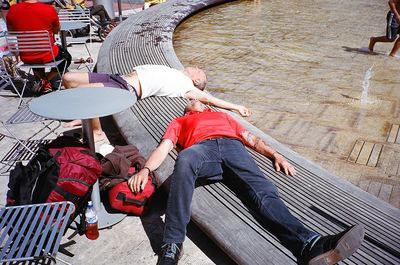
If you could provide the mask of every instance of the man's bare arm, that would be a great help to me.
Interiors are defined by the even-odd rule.
[[[282,171],[287,175],[294,176],[296,172],[294,167],[281,155],[276,151],[265,143],[263,140],[256,136],[252,134],[248,131],[244,131],[241,135],[242,138],[245,144],[249,147],[261,154],[273,160],[275,169],[277,171]]]
[[[226,109],[231,110],[237,111],[241,116],[246,117],[251,115],[251,113],[246,107],[225,101],[221,99],[214,97],[208,93],[205,92],[198,89],[194,89],[190,91],[188,91],[185,95],[185,97],[189,99],[197,99],[204,104],[206,104]]]
[[[394,14],[398,23],[400,23],[400,16],[399,11],[398,9],[400,8],[399,5],[399,0],[389,0],[388,4],[389,4],[390,9]]]
[[[128,180],[128,184],[132,192],[137,193],[143,190],[148,180],[149,173],[157,169],[163,162],[167,156],[169,152],[173,149],[173,145],[172,140],[164,139],[154,151],[150,155],[144,166],[138,173],[134,175]]]

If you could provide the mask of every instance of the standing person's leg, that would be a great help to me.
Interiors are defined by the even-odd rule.
[[[373,52],[375,44],[378,42],[392,42],[396,39],[390,39],[385,36],[381,36],[377,37],[371,37],[370,39],[369,48],[370,52]]]
[[[305,245],[313,239],[320,235],[308,229],[291,214],[284,202],[280,199],[278,191],[275,185],[263,175],[255,162],[250,156],[240,141],[229,139],[219,139],[220,146],[223,163],[233,174],[235,179],[238,188],[249,199],[249,207],[252,207],[255,211],[261,215],[265,225],[271,229],[282,243],[282,244],[296,255],[299,256]]]
[[[162,249],[162,253],[157,264],[171,264],[171,260],[178,261],[181,247],[186,235],[186,227],[190,220],[191,210],[191,204],[197,178],[205,178],[222,179],[222,172],[221,161],[217,145],[215,140],[208,140],[192,146],[180,152],[176,161],[170,185],[166,212],[164,233],[163,240],[165,244]],[[176,246],[180,248],[178,252]]]
[[[385,36],[373,37],[370,38],[369,48],[370,52],[373,52],[375,44],[378,42],[394,42],[398,33],[399,26],[397,22],[393,13],[389,11],[387,14],[387,21],[386,34]]]
[[[399,50],[400,46],[400,37],[398,37],[389,55],[390,56],[395,57],[398,50]]]

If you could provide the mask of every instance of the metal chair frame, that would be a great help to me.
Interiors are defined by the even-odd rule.
[[[89,29],[89,35],[82,37],[73,37],[71,32],[70,34],[71,36],[67,38],[66,42],[69,44],[84,44],[87,52],[90,58],[92,57],[90,50],[87,44],[87,40],[89,40],[89,45],[93,44],[92,43],[92,35],[91,18],[89,9],[61,9],[58,13],[60,24],[66,24],[79,23],[85,25],[81,28],[88,27]],[[94,63],[87,62],[89,65],[89,67],[85,64],[90,72]]]
[[[62,238],[66,229],[75,210],[74,204],[70,202],[65,201],[61,202],[6,207],[0,209],[0,228],[1,232],[0,237],[0,262],[11,264],[23,262],[36,261],[42,260],[51,262],[64,261],[56,257]]]
[[[44,68],[56,68],[61,80],[66,70],[66,65],[61,73],[57,66],[65,60],[56,60],[56,56],[53,51],[54,42],[53,44],[51,40],[50,33],[46,30],[38,30],[36,31],[8,31],[6,38],[8,46],[10,52],[16,56],[18,56],[22,53],[27,52],[50,52],[52,55],[52,61],[47,63],[39,64],[32,64],[22,63],[17,65],[18,68],[29,68],[28,75],[33,69]],[[23,96],[27,83],[27,79],[25,79],[23,88],[21,93],[21,97],[20,106],[23,102],[22,94]],[[61,87],[61,81],[58,88],[59,90]]]
[[[8,137],[17,141],[16,145],[12,149],[7,155],[0,160],[1,165],[0,170],[0,174],[4,174],[10,170],[15,162],[20,161],[25,158],[27,160],[34,155],[38,144],[43,141],[48,136],[61,126],[61,122],[52,120],[47,123],[48,120],[35,114],[29,110],[28,103],[23,101],[23,91],[21,94],[13,83],[2,62],[0,65],[0,90],[1,90],[10,85],[11,85],[20,98],[17,111],[6,121],[0,121],[0,122],[6,130],[8,134],[0,134],[4,137]],[[43,126],[40,130],[25,140],[19,139],[7,125],[26,123],[30,123],[31,122],[41,122]],[[38,134],[46,129],[50,130],[38,140],[31,140]],[[55,122],[58,123],[52,129],[50,125]]]

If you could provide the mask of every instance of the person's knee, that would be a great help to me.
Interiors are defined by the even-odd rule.
[[[77,78],[77,74],[72,72],[66,72],[63,77],[62,79],[64,87],[67,88],[73,88],[78,86]]]
[[[277,188],[271,181],[266,181],[268,182],[264,183],[262,190],[259,193],[260,197],[261,197],[264,199],[279,198],[279,192]]]

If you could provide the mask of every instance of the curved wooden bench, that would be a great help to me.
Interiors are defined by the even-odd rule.
[[[237,117],[251,131],[266,141],[296,166],[298,173],[296,177],[290,178],[275,172],[270,161],[257,153],[249,151],[265,174],[278,186],[282,198],[295,216],[301,220],[306,226],[324,235],[337,232],[352,224],[363,223],[366,228],[366,238],[360,250],[342,264],[400,264],[400,211],[390,205],[338,178],[297,154],[242,119]],[[257,217],[242,202],[238,196],[223,183],[216,183],[199,187],[195,191],[192,210],[192,220],[234,260],[239,264],[295,264],[295,259],[268,230],[257,222]],[[98,68],[99,72],[128,73],[134,66],[144,64],[163,64],[180,69],[182,66],[175,54],[172,45],[172,34],[176,26],[186,17],[208,6],[227,1],[187,0],[171,1],[151,8],[129,18],[112,31],[100,50]],[[185,100],[177,98],[152,97],[139,102],[130,109],[113,116],[127,142],[134,144],[146,155],[157,145],[169,121],[183,112]],[[170,176],[177,153],[174,151],[158,171],[161,177],[160,182],[164,181]]]

